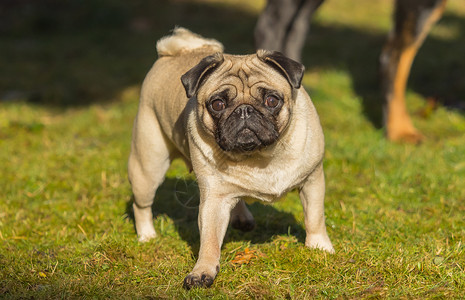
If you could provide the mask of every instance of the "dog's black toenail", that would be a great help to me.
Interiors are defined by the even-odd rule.
[[[183,284],[183,288],[187,289],[185,290],[189,290],[192,288],[197,286],[201,286],[201,281],[199,277],[195,275],[188,275],[184,280]]]
[[[209,287],[213,284],[214,280],[211,276],[203,274],[201,279],[202,283],[203,286],[205,287]]]
[[[189,275],[184,279],[183,286],[184,289],[189,290],[192,288],[199,287],[209,287],[213,284],[214,280],[214,278],[207,274],[203,274],[199,277],[198,275]]]

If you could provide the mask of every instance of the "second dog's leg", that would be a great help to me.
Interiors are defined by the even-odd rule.
[[[309,23],[313,13],[324,0],[268,0],[267,4],[258,19],[254,32],[256,48],[259,49],[274,50],[278,51],[295,60],[301,61],[301,54],[309,26]]]
[[[381,82],[381,86],[385,104],[384,109],[384,120],[387,132],[388,139],[395,141],[402,141],[416,143],[422,140],[422,136],[413,125],[405,104],[405,90],[412,63],[418,50],[425,39],[432,26],[441,16],[443,12],[446,0],[432,0],[428,1],[420,0],[397,0],[395,8],[395,25],[382,52],[380,59]]]

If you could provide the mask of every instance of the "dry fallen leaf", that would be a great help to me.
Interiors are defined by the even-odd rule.
[[[237,265],[247,264],[253,259],[264,255],[255,250],[250,250],[249,248],[245,248],[244,251],[237,252],[235,257],[231,262],[232,264]]]

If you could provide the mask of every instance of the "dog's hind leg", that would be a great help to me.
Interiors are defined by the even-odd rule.
[[[384,121],[388,139],[395,141],[402,141],[414,143],[420,142],[423,137],[414,126],[407,110],[405,102],[405,94],[406,86],[411,67],[416,54],[426,37],[432,26],[441,16],[444,10],[446,0],[397,0],[394,13],[395,21],[394,27],[390,34],[381,54],[380,62],[381,87],[384,100]]]
[[[255,226],[255,222],[253,216],[249,210],[248,209],[244,201],[240,200],[231,212],[231,224],[233,228],[238,229],[244,232],[247,232],[253,230]]]
[[[159,126],[158,122],[150,109],[140,109],[134,123],[132,146],[128,164],[128,174],[135,200],[133,204],[136,230],[139,237],[139,241],[143,242],[156,237],[156,233],[153,224],[151,207],[153,202],[156,190],[163,181],[166,172],[170,164],[170,154],[169,145]]]

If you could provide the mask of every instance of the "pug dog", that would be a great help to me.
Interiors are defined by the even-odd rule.
[[[324,138],[318,115],[310,98],[301,84],[304,71],[303,65],[284,56],[278,52],[260,50],[250,55],[232,55],[223,53],[223,45],[216,40],[206,39],[183,28],[176,28],[171,35],[163,38],[157,42],[158,59],[147,75],[143,83],[138,111],[134,124],[131,150],[128,167],[129,178],[135,200],[133,206],[137,233],[141,242],[156,237],[151,207],[157,189],[163,180],[173,158],[182,157],[194,172],[198,182],[200,197],[198,223],[200,235],[200,246],[198,259],[191,273],[185,278],[183,285],[186,289],[211,286],[218,273],[221,247],[229,223],[242,230],[251,230],[254,226],[254,219],[243,200],[252,199],[270,203],[281,198],[291,190],[298,188],[305,216],[306,246],[321,249],[333,253],[334,249],[326,231],[324,213],[325,180],[323,170]]]

